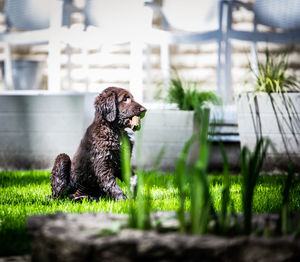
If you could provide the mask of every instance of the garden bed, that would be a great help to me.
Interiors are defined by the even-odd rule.
[[[59,214],[43,216],[35,216],[28,219],[27,226],[30,232],[33,236],[32,251],[32,261],[146,261],[200,261],[246,261],[299,261],[300,257],[300,239],[296,239],[292,237],[277,237],[273,238],[240,236],[232,238],[213,236],[197,236],[181,234],[173,232],[165,233],[159,233],[155,231],[141,231],[130,229],[123,229],[118,232],[103,234],[104,230],[108,228],[114,228],[120,224],[126,222],[127,218],[123,215],[99,214]],[[174,228],[177,222],[168,221],[162,226]],[[169,211],[168,213],[161,213],[156,216],[162,218],[170,215]],[[257,215],[254,220],[260,220],[265,215]]]

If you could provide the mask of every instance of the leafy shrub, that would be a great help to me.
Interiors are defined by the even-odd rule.
[[[255,77],[256,84],[255,88],[255,92],[265,92],[269,94],[272,93],[282,93],[290,91],[299,91],[300,89],[298,85],[296,76],[291,74],[287,73],[288,66],[288,61],[287,54],[276,55],[272,56],[267,48],[265,55],[265,62],[259,62],[257,66],[257,70],[250,64],[250,70],[254,73]]]
[[[195,110],[200,108],[207,103],[215,104],[220,104],[220,99],[216,95],[216,94],[210,91],[201,91],[201,92],[197,90],[197,85],[192,83],[184,82],[180,79],[178,75],[170,80],[170,86],[168,90],[168,96],[167,98],[168,102],[177,104],[180,110]]]
[[[244,232],[249,235],[251,232],[252,208],[254,192],[263,163],[265,159],[266,153],[271,142],[267,139],[262,138],[257,141],[254,151],[255,152],[251,152],[245,145],[242,149],[241,156],[241,172],[243,177],[242,192],[243,215],[244,219]]]

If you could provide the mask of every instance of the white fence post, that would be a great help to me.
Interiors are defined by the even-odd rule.
[[[140,102],[141,104],[143,101],[143,42],[138,40],[132,40],[130,44],[130,91],[133,95],[136,101]]]
[[[63,1],[59,0],[52,0],[50,8],[51,8],[50,17],[50,34],[51,34],[49,42],[48,57],[48,90],[52,92],[60,91],[61,88],[60,83],[60,76],[61,78],[60,69],[60,60],[61,52],[59,35],[60,35],[59,31],[61,27],[62,21]]]

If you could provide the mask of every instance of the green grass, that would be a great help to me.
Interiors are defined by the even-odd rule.
[[[129,201],[112,201],[108,199],[103,199],[98,202],[89,201],[85,201],[78,203],[73,202],[68,199],[57,200],[47,199],[51,192],[50,185],[50,171],[22,171],[14,172],[4,171],[0,173],[0,255],[19,254],[28,252],[30,243],[28,235],[25,228],[25,221],[28,216],[36,214],[48,214],[58,212],[74,212],[78,213],[87,212],[99,212],[128,213],[130,208]],[[264,212],[280,212],[282,200],[282,191],[286,177],[281,175],[272,176],[264,175],[259,177],[257,186],[254,194],[253,211],[261,213]],[[152,199],[151,210],[177,210],[179,206],[179,194],[174,184],[175,177],[171,174],[145,173],[148,176],[152,176],[153,186],[151,189]],[[230,176],[230,200],[235,211],[242,211],[241,187],[242,183],[242,177],[238,176]],[[210,189],[212,194],[214,207],[219,211],[221,210],[222,180],[221,176],[213,175],[209,175]],[[296,177],[291,190],[290,201],[290,211],[300,211],[300,178]],[[190,202],[187,195],[185,208],[190,209]],[[126,187],[125,183],[118,181],[122,188],[126,191]]]

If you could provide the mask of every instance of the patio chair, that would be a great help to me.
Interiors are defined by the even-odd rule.
[[[48,90],[53,91],[60,91],[60,51],[61,53],[58,30],[64,25],[69,25],[69,17],[71,10],[67,8],[70,4],[72,0],[51,0],[47,1],[33,0],[7,0],[4,10],[6,17],[7,27],[7,31],[0,35],[0,40],[4,47],[4,61],[5,83],[6,89],[13,89],[12,62],[11,47],[14,45],[29,45],[48,44]]]
[[[145,28],[150,27],[150,23],[152,22],[151,11],[144,7],[143,1],[137,0],[87,0],[86,5],[82,11],[85,15],[85,30],[77,29],[63,33],[63,42],[82,49],[86,57],[83,62],[86,78],[86,91],[89,91],[89,81],[88,70],[89,66],[87,56],[90,49],[98,49],[104,46],[130,44],[130,68],[129,72],[130,90],[138,101],[142,101],[143,97],[143,71],[143,37],[147,30]]]
[[[225,82],[226,88],[230,88],[231,84],[231,40],[234,39],[244,41],[252,42],[252,63],[254,70],[257,66],[257,57],[256,42],[278,43],[285,44],[300,43],[300,0],[256,0],[253,6],[244,3],[236,0],[225,0],[224,3],[227,7],[227,22],[226,31],[224,35],[225,51]],[[253,12],[254,16],[253,25],[253,31],[248,31],[236,30],[232,28],[232,17],[233,13],[236,9],[236,7],[241,7]],[[258,25],[263,25],[272,28],[272,31],[268,32],[258,31]]]
[[[231,98],[230,90],[224,90],[222,83],[222,66],[221,62],[222,36],[222,30],[223,8],[222,1],[218,0],[206,1],[202,1],[188,0],[184,1],[180,0],[163,0],[162,7],[159,6],[153,2],[149,2],[146,4],[160,13],[163,21],[162,29],[153,29],[148,40],[150,44],[156,44],[160,45],[161,53],[161,65],[164,81],[167,85],[170,77],[170,60],[169,47],[170,45],[193,44],[199,44],[213,41],[218,43],[218,58],[216,62],[217,91],[223,99],[223,103],[227,104]]]

